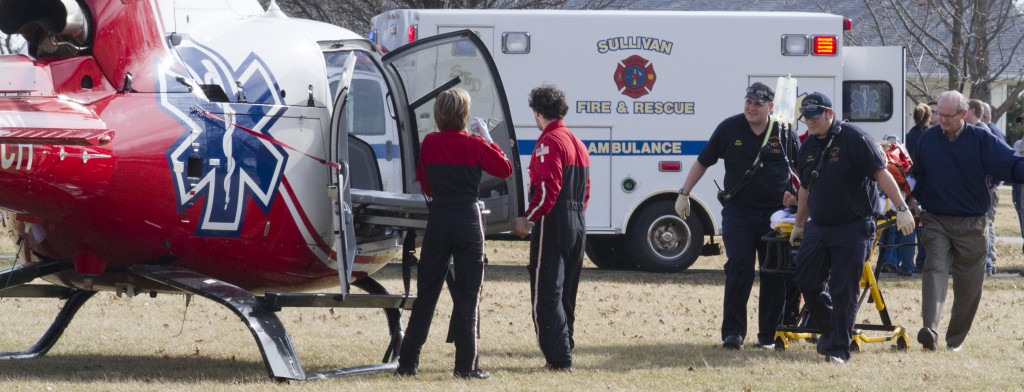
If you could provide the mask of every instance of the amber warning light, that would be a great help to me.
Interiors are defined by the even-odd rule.
[[[813,36],[812,55],[823,56],[835,56],[837,53],[837,36]]]

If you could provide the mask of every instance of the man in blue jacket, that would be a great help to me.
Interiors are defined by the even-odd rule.
[[[922,311],[923,325],[916,338],[928,350],[936,350],[938,336],[937,332],[946,295],[949,276],[952,271],[954,298],[950,321],[945,338],[947,349],[959,352],[971,326],[980,302],[988,241],[985,231],[988,224],[986,213],[993,202],[986,181],[986,175],[998,181],[1024,182],[1024,159],[1014,156],[1012,149],[987,130],[967,123],[968,102],[960,92],[948,91],[941,94],[938,101],[939,126],[932,128],[921,136],[912,156],[914,163],[912,170],[917,181],[911,201],[912,206],[917,201],[927,209],[921,216],[923,225],[920,238],[928,257],[922,277]]]

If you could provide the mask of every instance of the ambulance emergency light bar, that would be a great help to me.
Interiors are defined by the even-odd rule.
[[[805,56],[809,54],[817,56],[836,56],[838,53],[838,37],[831,35],[817,35],[811,36],[800,34],[784,34],[781,40],[782,54],[786,56]]]
[[[838,40],[837,36],[831,35],[814,35],[792,34],[783,34],[781,41],[782,54],[786,56],[805,56],[809,54],[817,56],[836,56],[838,53]],[[848,18],[843,18],[843,30],[848,31],[852,30],[852,20]]]

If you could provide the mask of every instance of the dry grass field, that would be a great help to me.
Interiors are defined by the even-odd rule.
[[[656,274],[632,271],[601,271],[588,264],[583,274],[578,305],[576,367],[573,373],[549,373],[540,369],[544,362],[534,339],[530,313],[525,242],[489,242],[491,264],[486,279],[482,315],[481,365],[494,374],[490,380],[468,382],[451,379],[453,346],[443,343],[451,302],[442,294],[432,333],[424,349],[419,376],[409,380],[378,374],[291,385],[276,384],[268,379],[258,351],[247,328],[228,310],[198,297],[186,308],[183,296],[120,298],[104,292],[85,305],[55,349],[41,359],[0,362],[0,391],[42,391],[355,390],[443,391],[456,390],[614,390],[756,390],[869,390],[892,391],[977,390],[1024,390],[1024,280],[1011,273],[1024,270],[1019,243],[1000,243],[1000,276],[986,280],[981,308],[963,352],[924,352],[914,339],[920,324],[920,276],[905,278],[884,274],[880,282],[894,322],[908,327],[912,342],[909,350],[897,351],[888,343],[869,344],[846,365],[823,364],[812,343],[793,342],[786,351],[725,351],[719,344],[724,256],[703,258],[686,273]],[[285,310],[280,314],[308,372],[378,362],[387,339],[383,314],[378,310]],[[0,298],[0,351],[20,350],[34,343],[60,305],[54,301]],[[1020,236],[1008,195],[1002,199],[998,222],[1000,236]],[[401,288],[400,268],[389,267],[376,276],[393,292]],[[749,335],[756,333],[756,286],[748,307]],[[878,322],[878,313],[866,304],[858,315],[858,322]]]

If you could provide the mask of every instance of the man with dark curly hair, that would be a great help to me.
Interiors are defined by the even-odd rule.
[[[530,202],[525,214],[514,221],[512,233],[523,237],[532,230],[529,270],[531,281],[532,311],[538,342],[547,362],[545,368],[555,371],[571,371],[576,297],[583,259],[586,228],[584,213],[589,197],[589,155],[585,146],[565,125],[562,119],[568,110],[565,94],[555,86],[543,85],[531,90],[529,104],[533,110],[537,126],[542,132],[533,151],[529,167],[530,189]]]

